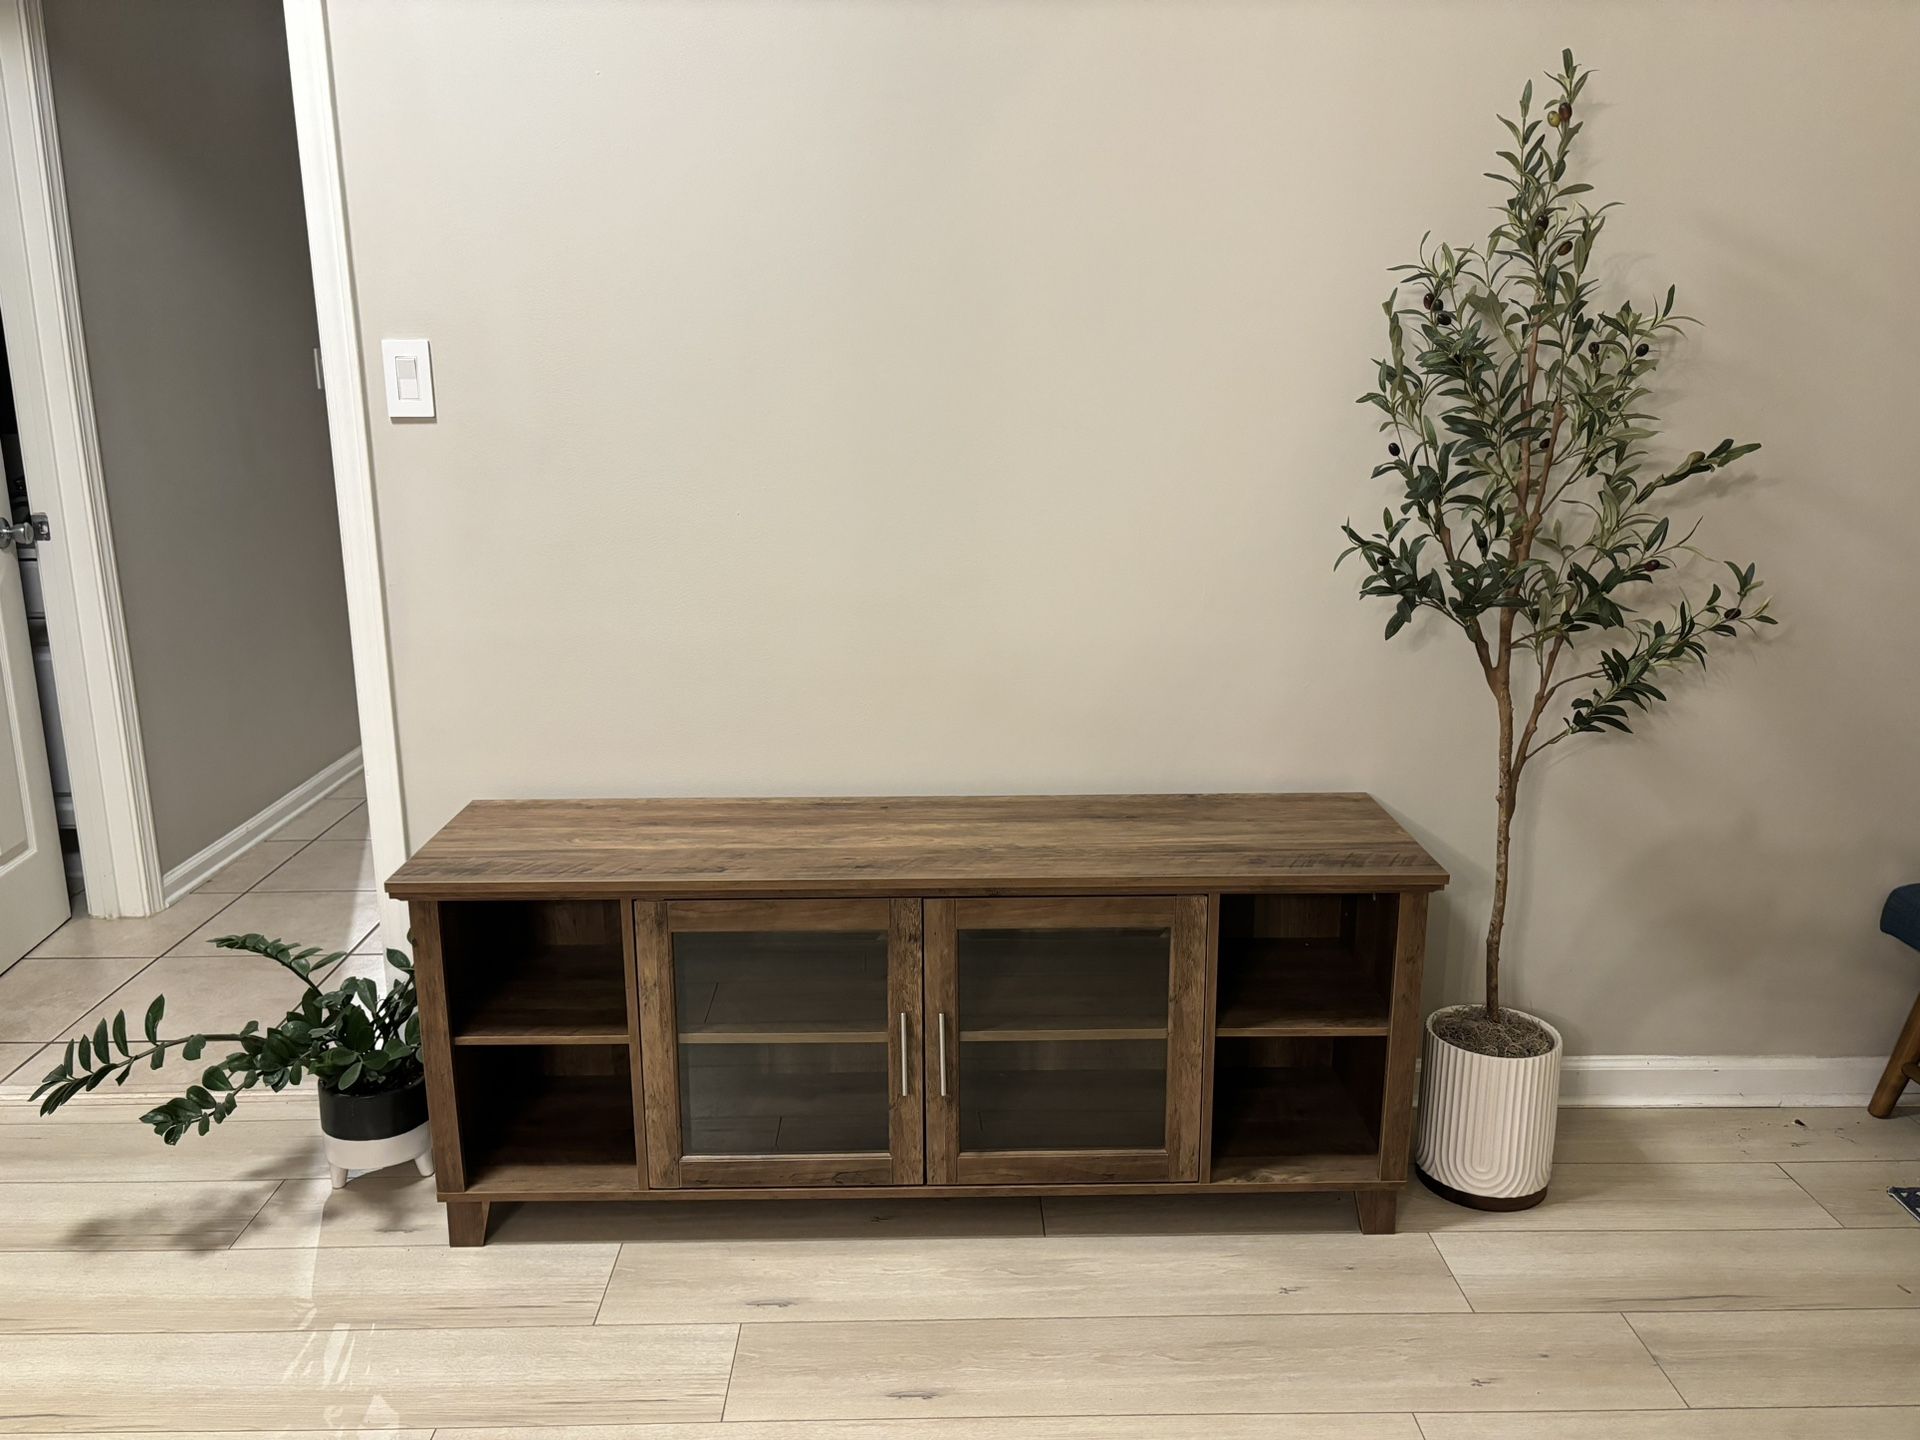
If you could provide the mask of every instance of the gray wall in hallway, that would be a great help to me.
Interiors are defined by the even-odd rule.
[[[176,866],[357,745],[346,607],[324,409],[310,366],[315,324],[281,7],[266,0],[172,0],[162,5],[116,0],[49,0],[45,8],[54,97],[101,450],[162,868]]]

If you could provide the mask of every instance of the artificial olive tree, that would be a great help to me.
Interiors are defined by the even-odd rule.
[[[1498,723],[1495,860],[1485,955],[1486,1020],[1501,1022],[1499,963],[1510,876],[1510,833],[1521,779],[1537,755],[1570,737],[1630,729],[1629,713],[1665,701],[1666,672],[1705,662],[1711,646],[1772,622],[1752,567],[1723,562],[1731,580],[1689,597],[1686,581],[1705,559],[1665,509],[1685,481],[1726,467],[1759,447],[1727,439],[1666,466],[1650,459],[1658,424],[1648,408],[1651,381],[1686,318],[1674,313],[1674,290],[1649,308],[1601,303],[1588,272],[1611,205],[1589,206],[1590,185],[1568,179],[1582,94],[1591,76],[1567,51],[1545,114],[1534,114],[1532,82],[1524,88],[1499,171],[1487,172],[1506,192],[1485,245],[1458,247],[1423,239],[1418,263],[1394,267],[1405,278],[1385,305],[1389,357],[1378,362],[1377,388],[1360,400],[1382,411],[1388,458],[1371,473],[1393,478],[1399,498],[1372,534],[1346,524],[1347,551],[1367,567],[1360,593],[1396,601],[1385,632],[1390,639],[1425,609],[1461,630],[1493,698]]]

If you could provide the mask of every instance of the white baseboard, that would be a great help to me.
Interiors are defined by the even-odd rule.
[[[1886,1057],[1612,1055],[1608,1056],[1568,1056],[1562,1064],[1562,1106],[1704,1107],[1865,1106],[1885,1065]]]
[[[170,905],[241,854],[276,832],[363,768],[361,750],[357,747],[167,873],[161,879],[165,905]]]

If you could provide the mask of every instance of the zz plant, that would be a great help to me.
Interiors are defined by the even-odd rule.
[[[322,1086],[345,1095],[373,1095],[403,1088],[421,1079],[419,1022],[411,961],[401,950],[387,950],[387,961],[402,977],[382,995],[372,978],[348,976],[326,989],[312,975],[345,958],[343,951],[326,954],[252,933],[215,939],[216,946],[258,955],[282,967],[305,984],[301,999],[280,1021],[266,1028],[250,1020],[238,1032],[161,1037],[165,995],[154,998],[141,1025],[145,1044],[130,1043],[126,1012],[100,1019],[93,1032],[69,1040],[62,1063],[46,1075],[34,1093],[43,1116],[111,1079],[123,1085],[136,1064],[159,1069],[175,1049],[187,1061],[198,1061],[209,1044],[219,1042],[239,1047],[205,1069],[198,1083],[140,1117],[171,1146],[192,1129],[203,1135],[234,1113],[242,1092],[260,1086],[279,1092],[311,1073]]]
[[[1666,512],[1688,482],[1730,466],[1759,447],[1726,439],[1667,464],[1650,457],[1659,424],[1647,406],[1654,375],[1688,318],[1675,313],[1673,288],[1655,304],[1602,303],[1590,272],[1611,204],[1590,205],[1591,186],[1570,177],[1582,95],[1592,75],[1565,50],[1545,113],[1534,112],[1532,82],[1521,93],[1518,117],[1501,119],[1512,141],[1489,175],[1505,192],[1484,245],[1421,244],[1417,263],[1393,267],[1404,278],[1385,304],[1388,357],[1377,362],[1377,386],[1359,402],[1379,409],[1390,442],[1373,478],[1391,477],[1398,494],[1376,530],[1342,527],[1365,573],[1359,592],[1395,602],[1384,632],[1390,640],[1422,611],[1432,611],[1462,633],[1493,700],[1498,726],[1495,857],[1485,952],[1485,1019],[1504,1031],[1499,974],[1510,877],[1510,831],[1523,776],[1541,753],[1574,737],[1630,731],[1633,715],[1666,701],[1670,674],[1704,662],[1717,645],[1772,623],[1753,564],[1708,561],[1693,544],[1695,529]],[[1723,581],[1701,591],[1675,578],[1700,563],[1725,566]]]

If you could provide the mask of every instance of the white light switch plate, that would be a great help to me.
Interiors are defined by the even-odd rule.
[[[392,418],[432,418],[435,414],[429,340],[422,339],[382,339],[382,352],[388,416]]]

